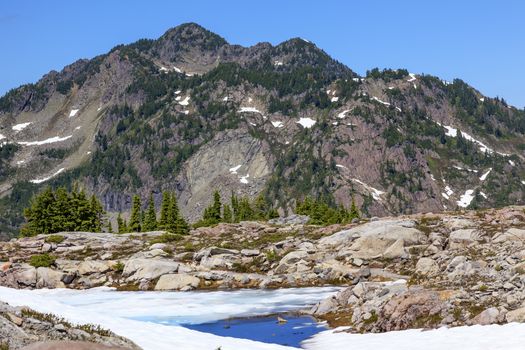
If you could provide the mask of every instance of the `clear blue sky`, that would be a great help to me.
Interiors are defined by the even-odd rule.
[[[248,46],[264,40],[276,44],[292,37],[301,37],[311,40],[331,55],[360,74],[373,67],[388,68],[406,68],[412,72],[433,74],[445,79],[461,78],[488,96],[499,96],[520,108],[525,107],[525,0],[400,0],[294,1],[290,0],[232,1],[200,1],[196,0],[174,1],[142,1],[90,0],[82,1],[0,0],[0,36],[2,50],[0,56],[0,95],[23,83],[34,82],[51,69],[58,70],[79,58],[89,58],[107,51],[117,44],[132,42],[140,38],[157,38],[169,28],[187,22],[196,22],[224,37],[228,42]]]

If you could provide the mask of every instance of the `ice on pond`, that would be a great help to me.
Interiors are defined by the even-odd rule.
[[[0,300],[15,306],[27,306],[43,313],[52,313],[64,318],[73,323],[80,324],[90,323],[100,325],[130,339],[145,350],[170,350],[174,349],[195,350],[214,350],[220,347],[223,350],[249,349],[254,350],[289,350],[294,348],[242,339],[219,336],[187,329],[176,324],[201,324],[236,317],[265,315],[304,308],[332,295],[340,289],[332,287],[294,288],[271,290],[247,290],[200,292],[117,292],[108,288],[97,288],[83,291],[66,289],[45,290],[18,290],[0,287]]]

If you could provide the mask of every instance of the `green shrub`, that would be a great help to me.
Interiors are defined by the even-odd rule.
[[[117,272],[123,272],[125,266],[124,263],[123,263],[119,261],[120,262],[118,262],[112,266],[112,269]]]
[[[53,243],[57,244],[62,243],[65,239],[65,237],[61,235],[50,235],[45,238],[45,242],[48,243]]]
[[[31,256],[29,263],[32,266],[36,268],[41,267],[49,267],[53,265],[55,263],[56,257],[47,253],[43,253],[45,254],[40,254]]]

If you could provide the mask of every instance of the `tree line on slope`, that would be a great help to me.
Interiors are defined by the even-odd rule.
[[[167,192],[163,192],[162,202],[160,209],[160,216],[158,220],[154,202],[152,194],[150,195],[148,205],[145,211],[142,210],[141,198],[137,195],[134,195],[130,217],[127,223],[122,217],[119,212],[117,219],[118,233],[139,232],[145,232],[149,231],[162,230],[181,235],[189,233],[190,226],[184,218],[179,209],[176,197],[174,193]]]
[[[102,232],[104,226],[108,232],[113,232],[112,225],[107,219],[101,204],[94,194],[89,198],[84,191],[75,187],[70,193],[65,187],[59,187],[55,190],[49,187],[32,198],[30,206],[23,211],[27,222],[21,227],[21,236],[33,236],[39,234],[50,234],[65,231],[77,231]],[[189,234],[190,226],[180,211],[175,193],[163,192],[160,213],[157,213],[152,195],[150,195],[147,207],[143,210],[140,196],[134,194],[129,220],[125,220],[119,212],[117,219],[117,233],[144,232],[160,230],[180,235]],[[193,228],[211,226],[221,223],[237,223],[241,221],[266,221],[279,216],[276,209],[268,203],[267,199],[262,193],[252,201],[246,197],[239,197],[232,193],[229,202],[223,203],[219,192],[215,190],[211,203],[204,211],[201,219],[194,224]],[[302,201],[297,202],[296,213],[306,215],[311,218],[309,223],[317,225],[326,225],[338,223],[346,223],[360,216],[359,212],[353,200],[349,209],[342,205],[332,206],[328,201],[307,197]]]

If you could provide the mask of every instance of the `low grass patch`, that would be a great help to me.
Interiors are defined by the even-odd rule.
[[[41,267],[49,267],[55,264],[56,257],[47,253],[43,253],[45,254],[40,254],[31,256],[29,263],[32,266],[36,268]]]
[[[62,243],[65,239],[65,237],[61,235],[60,235],[52,234],[54,235],[50,235],[45,238],[45,242],[48,243],[53,243],[58,244]]]
[[[177,242],[183,240],[184,236],[177,234],[168,233],[166,232],[161,235],[150,240],[151,245],[152,244],[159,243],[168,243]]]

